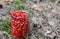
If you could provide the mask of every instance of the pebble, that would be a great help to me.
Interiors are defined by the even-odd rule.
[[[54,23],[55,22],[52,21],[48,22],[50,25],[54,25]]]

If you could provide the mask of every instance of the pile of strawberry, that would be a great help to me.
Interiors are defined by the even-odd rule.
[[[29,20],[27,12],[26,12],[22,10],[18,11],[14,11],[12,14],[12,18],[11,27],[12,25],[11,31],[13,36],[19,38],[19,39],[27,37],[30,27],[29,26]]]

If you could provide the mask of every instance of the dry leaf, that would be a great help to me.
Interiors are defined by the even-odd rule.
[[[57,10],[54,10],[53,8],[52,12],[56,14],[57,14]]]
[[[42,11],[42,8],[38,5],[33,5],[32,7],[33,9],[38,11]]]

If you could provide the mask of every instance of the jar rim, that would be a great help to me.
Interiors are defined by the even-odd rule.
[[[23,17],[18,17],[21,18],[27,18],[28,16],[28,12],[23,10],[16,10],[18,11],[13,11],[12,14],[13,19],[14,18],[18,18],[14,16],[13,17],[13,13],[18,13],[16,12],[20,13],[18,12],[22,13],[20,12],[27,14],[27,16]]]

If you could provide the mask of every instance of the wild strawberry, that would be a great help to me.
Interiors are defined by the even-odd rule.
[[[11,21],[12,28],[11,29],[12,35],[20,39],[23,38],[25,38],[28,34],[30,28],[29,25],[29,21],[30,23],[27,12],[21,10],[19,11],[14,11],[12,14],[12,23]]]

